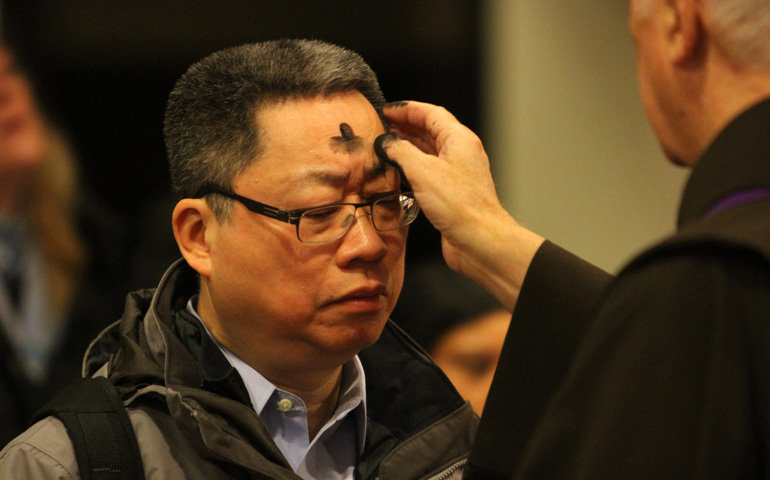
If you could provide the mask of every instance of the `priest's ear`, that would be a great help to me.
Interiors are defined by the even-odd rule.
[[[693,60],[697,60],[701,52],[705,38],[703,28],[701,6],[699,0],[670,0],[665,11],[667,16],[666,29],[669,53],[673,62],[680,65],[688,64]]]

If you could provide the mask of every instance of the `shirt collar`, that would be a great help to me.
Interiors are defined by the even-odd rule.
[[[349,361],[344,364],[337,407],[331,421],[352,412],[355,417],[359,452],[363,451],[365,443],[366,431],[366,384],[363,366],[357,354]],[[220,343],[211,333],[196,311],[197,294],[189,299],[186,309],[199,320],[201,325],[209,338],[218,348],[233,368],[237,370],[248,392],[253,407],[256,413],[260,415],[271,396],[277,391],[281,391],[261,374]]]
[[[740,194],[746,191],[756,191],[770,186],[770,99],[766,99],[750,108],[735,119],[718,135],[695,166],[685,188],[679,211],[678,222],[679,228],[700,219],[712,208],[727,197]]]

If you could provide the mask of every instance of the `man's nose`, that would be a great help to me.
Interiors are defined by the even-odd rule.
[[[370,212],[365,207],[357,209],[355,215],[350,217],[347,221],[352,222],[352,224],[344,237],[338,253],[340,263],[345,264],[356,259],[362,259],[368,261],[374,261],[382,257],[386,252],[386,246],[384,241],[379,232],[375,229],[371,220]]]

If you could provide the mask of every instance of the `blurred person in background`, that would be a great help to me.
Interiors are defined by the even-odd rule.
[[[481,416],[510,321],[510,315],[494,297],[470,279],[453,271],[439,260],[422,262],[412,267],[408,266],[401,295],[392,315],[393,320],[428,352],[464,398],[469,400],[476,414]]]
[[[35,99],[31,84],[19,71],[12,55],[5,45],[0,44],[0,416],[0,444],[5,444],[26,428],[31,415],[67,382],[80,376],[81,353],[93,336],[106,326],[91,313],[110,302],[117,302],[117,296],[109,293],[114,276],[109,273],[120,257],[118,244],[108,231],[118,228],[120,224],[102,211],[97,203],[84,204],[75,158],[63,135],[45,120]],[[106,260],[98,263],[88,260],[98,256]],[[106,243],[115,255],[107,255]]]

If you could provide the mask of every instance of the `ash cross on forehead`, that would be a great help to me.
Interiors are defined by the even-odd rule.
[[[332,148],[336,151],[344,147],[348,154],[363,147],[363,140],[354,134],[353,130],[348,123],[340,123],[340,136],[334,136],[331,140]]]

